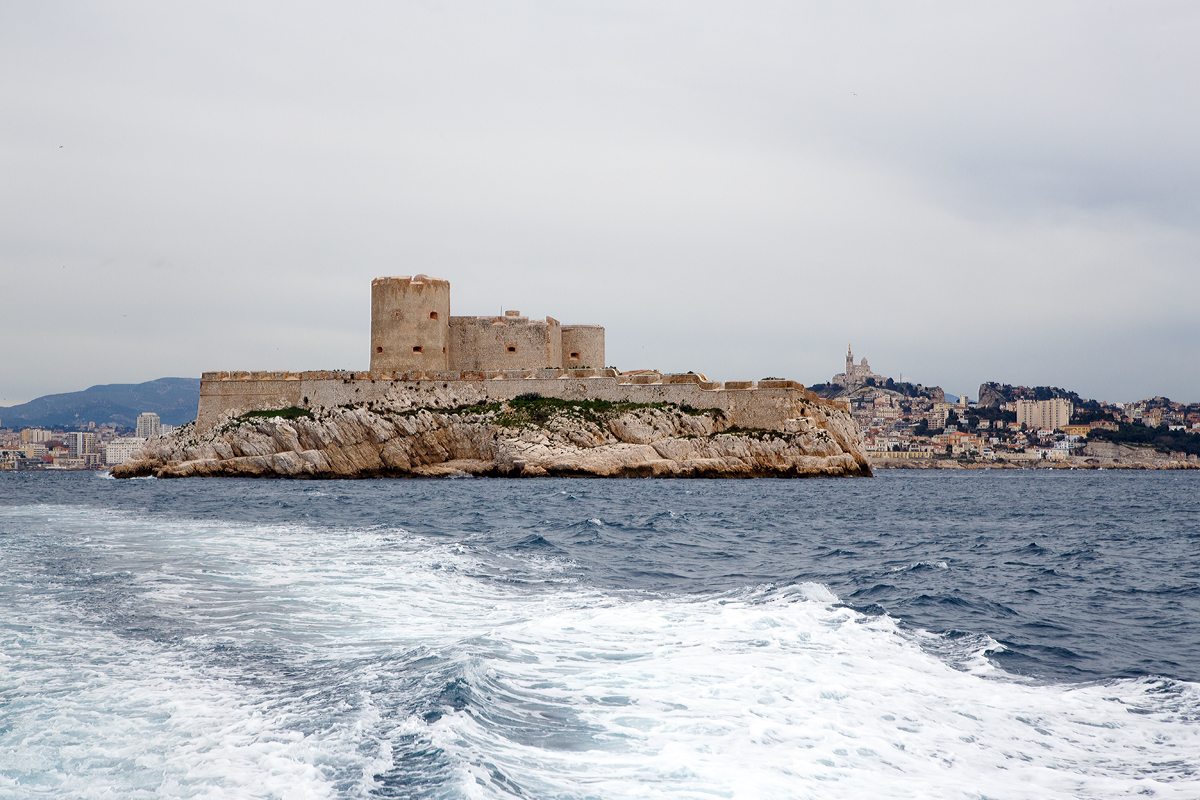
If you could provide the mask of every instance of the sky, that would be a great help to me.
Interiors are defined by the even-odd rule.
[[[814,385],[843,370],[847,344],[878,373],[975,397],[981,381],[1059,386],[1114,403],[1157,395],[1200,402],[1200,6],[1194,2],[648,2],[62,3],[0,2],[0,407],[102,383],[127,383],[227,369],[367,369],[371,278],[422,273],[450,280],[453,315],[486,315],[503,309],[606,327],[607,361],[618,368],[702,372],[715,381],[783,377]]]

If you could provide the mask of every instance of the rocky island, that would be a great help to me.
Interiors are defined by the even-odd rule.
[[[113,468],[114,476],[199,477],[203,476],[339,478],[385,476],[437,476],[750,477],[847,476],[871,475],[869,464],[858,450],[858,430],[846,414],[814,405],[776,430],[735,427],[720,409],[698,409],[666,403],[640,404],[589,400],[567,401],[530,395],[503,402],[440,408],[436,406],[387,407],[376,405],[326,409],[314,413],[298,408],[242,414],[201,435],[190,424],[173,435],[152,440],[139,460]]]
[[[420,276],[378,279],[372,283],[371,369],[366,372],[210,372],[203,375],[197,421],[149,442],[136,460],[114,467],[113,476],[345,478],[399,476],[787,477],[872,475],[860,431],[844,402],[824,400],[794,381],[778,379],[720,383],[699,374],[623,373],[604,364],[604,329],[596,325],[566,326],[553,319],[531,320],[512,311],[498,317],[450,317],[448,282]]]

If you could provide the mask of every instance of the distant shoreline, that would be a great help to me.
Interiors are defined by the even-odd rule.
[[[869,459],[873,470],[918,470],[941,471],[984,470],[1079,470],[1104,471],[1191,471],[1200,470],[1200,464],[1176,461],[1168,461],[1161,464],[1149,463],[1120,463],[1116,462],[1095,464],[1066,462],[1053,462],[1018,464],[1007,462],[985,462],[963,463],[948,459],[933,459],[922,461],[885,459]]]

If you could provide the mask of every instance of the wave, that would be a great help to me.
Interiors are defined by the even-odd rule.
[[[495,559],[487,546],[417,536],[399,528],[342,530],[158,520],[122,513],[39,505],[3,512],[9,555],[0,596],[0,753],[0,789],[17,798],[40,796],[557,797],[1031,797],[1196,797],[1200,788],[1200,686],[1152,678],[1052,685],[1029,682],[994,666],[1005,645],[975,631],[935,634],[903,627],[885,613],[859,613],[819,581],[767,584],[697,597],[591,587],[533,537]],[[538,573],[553,581],[539,588],[525,584]]]
[[[824,587],[802,587],[696,601],[649,599],[600,608],[571,608],[491,634],[523,658],[480,660],[464,673],[473,704],[443,715],[427,727],[429,745],[445,751],[496,797],[517,786],[528,796],[696,796],[801,797],[818,785],[822,797],[977,795],[983,785],[989,798],[1029,797],[1029,786],[1041,797],[1118,796],[1151,790],[1161,797],[1193,797],[1199,784],[1191,747],[1196,741],[1197,686],[1173,682],[1170,702],[1159,695],[1165,682],[1148,679],[1079,686],[1041,686],[1008,679],[983,656],[1001,645],[978,635],[940,637],[945,651],[958,650],[955,660],[933,654],[885,617],[865,617],[834,603]]]

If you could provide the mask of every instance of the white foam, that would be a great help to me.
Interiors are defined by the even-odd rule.
[[[75,631],[42,625],[35,638],[22,641],[8,625],[1,633],[6,657],[0,664],[4,708],[0,715],[0,786],[8,797],[39,796],[88,798],[135,797],[273,797],[320,798],[334,796],[324,768],[331,755],[317,738],[297,731],[288,713],[272,707],[261,693],[212,674],[205,674],[154,644],[129,642],[101,632],[82,637]]]
[[[541,704],[574,714],[573,729],[596,731],[579,743],[586,751],[556,751],[517,741],[465,711],[444,717],[435,724],[434,742],[470,765],[491,764],[535,796],[658,797],[947,797],[1038,798],[1123,797],[1147,792],[1159,797],[1200,797],[1200,729],[1194,721],[1200,702],[1195,685],[1181,685],[1175,710],[1157,700],[1155,684],[1142,680],[1081,687],[1039,686],[982,677],[950,668],[901,634],[888,618],[867,618],[820,601],[797,602],[785,595],[765,602],[652,600],[569,610],[494,633],[522,659],[484,661],[481,676],[529,705]]]
[[[1011,679],[985,659],[999,645],[983,634],[955,639],[902,632],[888,617],[867,617],[840,606],[835,594],[820,584],[754,588],[703,599],[621,594],[572,585],[570,561],[534,555],[511,584],[470,540],[446,545],[397,530],[345,531],[148,520],[124,514],[43,506],[0,510],[0,517],[66,537],[99,568],[126,575],[140,605],[180,631],[181,641],[121,637],[57,599],[27,598],[0,588],[6,614],[0,628],[0,795],[102,797],[366,796],[406,735],[439,749],[449,758],[447,796],[507,797],[515,785],[532,797],[816,797],[1111,798],[1150,792],[1160,798],[1200,797],[1200,698],[1195,685],[1126,681],[1090,686],[1044,686]],[[428,724],[420,713],[394,720],[377,695],[389,659],[412,650],[427,653],[471,686],[468,706]],[[318,723],[309,708],[320,699],[281,696],[277,687],[256,685],[252,666],[205,659],[214,642],[243,648],[272,646],[287,668],[309,669],[319,661],[361,691],[353,708],[330,707]],[[437,682],[419,688],[432,698],[441,690]]]

